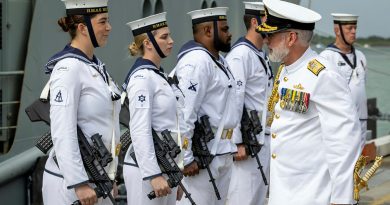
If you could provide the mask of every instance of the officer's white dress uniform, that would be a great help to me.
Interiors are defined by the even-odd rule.
[[[191,149],[194,124],[201,117],[205,115],[209,116],[209,120],[214,132],[215,137],[207,145],[211,153],[214,151],[215,157],[209,165],[221,197],[218,201],[212,185],[209,181],[209,175],[205,169],[201,169],[198,175],[184,178],[184,183],[197,205],[216,204],[225,204],[228,188],[230,182],[231,166],[233,162],[231,154],[237,151],[236,145],[231,141],[231,135],[227,134],[227,129],[232,129],[236,127],[239,121],[237,109],[236,92],[235,82],[231,72],[223,56],[219,54],[219,59],[214,62],[209,51],[200,44],[194,41],[188,41],[180,50],[178,56],[178,62],[175,68],[177,76],[179,80],[179,86],[183,92],[185,97],[184,117],[185,123],[190,131],[183,134],[184,161],[184,165],[190,164],[194,159],[193,153]],[[226,16],[227,8],[220,8],[216,8],[194,11],[189,13],[193,19],[202,18],[195,14],[203,14],[200,16],[211,17]],[[218,136],[216,130],[222,124],[224,130],[222,134]],[[188,200],[182,200],[177,204],[189,204]]]
[[[355,103],[360,120],[362,130],[361,137],[361,147],[365,147],[364,146],[366,140],[367,124],[367,118],[368,116],[367,105],[366,88],[365,90],[366,80],[367,62],[365,56],[361,51],[356,49],[352,45],[353,51],[347,54],[343,54],[342,51],[333,44],[332,44],[319,54],[331,62],[335,63],[337,68],[342,76],[346,80],[351,91],[353,102]],[[349,24],[354,23],[355,25],[358,17],[354,15],[340,14],[332,14],[335,19],[335,23],[340,23],[341,20],[345,24]],[[345,57],[348,59],[346,61]]]
[[[119,122],[120,100],[112,101],[112,92],[121,93],[105,70],[104,65],[100,60],[95,57],[93,61],[88,60],[84,53],[79,50],[67,45],[63,51],[53,57],[47,65],[48,72],[51,72],[50,83],[50,108],[51,132],[54,148],[50,153],[45,168],[42,191],[44,204],[71,204],[78,199],[73,188],[83,183],[87,183],[88,177],[81,158],[77,136],[77,126],[79,126],[90,143],[92,143],[90,137],[97,133],[101,135],[106,148],[113,153],[116,150],[111,150],[113,135],[115,144],[119,144]],[[109,204],[111,203],[107,197],[105,200],[99,199],[99,204]],[[55,154],[58,164],[52,159]]]
[[[270,190],[269,205],[292,204],[309,205],[349,204],[353,204],[353,173],[354,165],[360,153],[359,138],[352,137],[360,133],[360,124],[346,83],[333,65],[308,48],[300,58],[288,66],[281,65],[281,73],[276,75],[275,91],[272,95],[272,104],[276,103],[274,112],[275,112],[271,129],[271,149]],[[269,16],[273,15],[284,16],[289,19],[293,18],[295,13],[300,13],[302,17],[293,19],[299,22],[313,23],[305,29],[310,30],[314,29],[314,22],[320,19],[320,15],[308,9],[288,2],[267,0],[263,1],[269,12]],[[262,28],[278,27],[272,22],[273,18],[268,17],[266,22],[262,24]],[[295,26],[294,21],[290,21],[290,25]],[[279,23],[278,28],[284,25]]]
[[[123,87],[127,93],[129,104],[130,119],[129,126],[132,143],[127,152],[125,157],[123,174],[127,191],[127,198],[128,204],[157,205],[170,205],[175,204],[177,188],[172,188],[172,193],[167,196],[150,200],[147,196],[153,189],[149,181],[155,177],[163,175],[157,161],[152,134],[152,128],[159,134],[166,129],[170,131],[173,139],[178,143],[178,138],[176,133],[178,132],[177,105],[176,95],[167,80],[166,75],[161,68],[157,68],[152,61],[142,58],[138,58],[130,70]],[[128,23],[132,30],[136,37],[137,30],[150,31],[166,26],[165,12]],[[147,26],[153,27],[155,23],[160,23],[159,26],[155,26],[154,29],[144,30]],[[132,158],[131,153],[135,153],[136,161]]]
[[[255,109],[258,113],[259,117],[264,132],[257,136],[259,142],[263,144],[262,150],[258,153],[263,170],[266,175],[267,181],[269,181],[270,145],[269,127],[265,128],[265,116],[262,122],[263,111],[267,112],[267,107],[268,98],[272,90],[273,80],[273,75],[268,59],[263,51],[256,48],[256,46],[244,37],[241,37],[233,46],[226,59],[230,67],[235,78],[238,91],[238,108],[242,114],[244,104],[248,112]],[[248,160],[240,161],[235,161],[233,164],[231,181],[229,187],[228,204],[257,205],[261,205],[265,203],[266,195],[269,187],[264,184],[256,159],[249,156]],[[263,3],[258,2],[245,2],[245,14],[251,14],[250,11],[256,11],[256,15],[260,17],[260,10],[264,11]],[[233,143],[238,144],[243,143],[239,124],[234,130],[233,137]]]

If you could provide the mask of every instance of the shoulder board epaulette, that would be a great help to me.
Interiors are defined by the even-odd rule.
[[[307,67],[311,72],[317,76],[318,76],[318,75],[321,71],[325,69],[325,66],[320,63],[320,62],[315,59],[314,59],[309,62]]]

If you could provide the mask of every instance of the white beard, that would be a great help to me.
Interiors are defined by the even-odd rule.
[[[278,46],[272,49],[272,52],[270,52],[269,57],[269,59],[273,62],[282,62],[283,59],[289,54],[289,50],[286,46],[285,44],[286,42],[286,36],[283,36],[283,39],[280,41]]]
[[[282,41],[281,44],[276,48],[272,49],[272,51],[269,55],[269,59],[273,62],[280,62],[289,54],[289,50],[286,46],[282,46]]]

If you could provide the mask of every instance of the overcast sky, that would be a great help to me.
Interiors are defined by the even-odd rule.
[[[374,35],[383,37],[390,38],[390,0],[311,0],[311,9],[312,9],[321,14],[322,18],[316,25],[316,32],[322,35],[329,34],[333,34],[333,22],[332,18],[331,13],[351,13],[359,15],[358,24],[358,30],[357,37],[366,37]],[[301,0],[301,5],[307,7],[309,6],[309,0]]]

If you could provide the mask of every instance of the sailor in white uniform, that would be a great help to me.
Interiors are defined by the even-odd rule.
[[[320,55],[330,61],[336,64],[337,68],[343,77],[347,82],[352,94],[353,103],[355,103],[360,120],[362,130],[361,135],[361,147],[363,148],[366,140],[367,126],[367,115],[368,117],[366,91],[365,87],[367,74],[367,63],[365,55],[359,50],[354,47],[353,44],[356,40],[357,22],[358,16],[353,14],[332,13],[334,20],[334,30],[336,37],[335,42],[329,45]]]
[[[234,129],[233,136],[233,141],[237,146],[238,152],[235,156],[235,160],[233,164],[231,181],[229,187],[228,204],[257,205],[264,205],[268,188],[266,182],[269,181],[270,141],[269,127],[266,126],[267,101],[272,90],[273,80],[273,75],[266,53],[262,50],[263,42],[263,38],[256,30],[257,26],[261,24],[261,19],[265,14],[263,3],[259,2],[244,2],[245,6],[244,22],[247,29],[247,34],[243,37],[239,38],[232,47],[232,49],[226,57],[228,63],[235,78],[238,91],[238,106],[240,113],[244,112],[256,111],[260,120],[263,131],[256,135],[258,141],[263,145],[258,155],[264,172],[266,176],[265,182],[264,181],[255,158],[250,157],[246,151],[246,146],[243,141],[240,129],[241,125]]]
[[[49,82],[50,90],[50,108],[51,132],[54,148],[50,153],[45,168],[42,191],[44,204],[52,205],[61,204],[71,204],[79,199],[82,204],[110,204],[109,199],[97,199],[93,184],[88,183],[89,178],[84,167],[80,153],[77,135],[78,126],[91,144],[91,136],[97,133],[101,135],[103,143],[115,158],[116,146],[119,142],[119,129],[120,91],[107,72],[106,67],[93,53],[95,47],[102,46],[106,44],[111,27],[108,21],[107,6],[107,0],[87,0],[83,1],[65,0],[67,16],[60,19],[59,24],[65,31],[71,34],[71,42],[63,50],[52,57],[46,65],[46,73],[51,74]],[[115,176],[116,165],[115,160],[105,168],[112,181]],[[88,29],[89,35],[84,34]]]
[[[185,97],[184,118],[189,132],[183,133],[184,163],[184,173],[187,177],[184,178],[184,184],[192,195],[195,202],[199,205],[204,205],[225,204],[230,181],[231,167],[233,162],[232,155],[237,150],[236,145],[231,141],[233,129],[237,126],[240,118],[237,111],[236,92],[235,80],[228,65],[223,56],[219,54],[219,51],[228,52],[230,49],[230,42],[231,36],[227,22],[226,16],[227,8],[223,7],[216,7],[207,9],[192,11],[188,13],[192,19],[194,39],[183,45],[178,54],[178,62],[175,68],[176,74],[179,81],[179,86],[183,92]],[[221,199],[219,201],[213,187],[206,169],[199,169],[198,158],[194,156],[192,149],[193,136],[196,121],[200,122],[200,118],[207,115],[215,138],[207,143],[208,150],[214,157],[209,165],[213,177]],[[182,200],[177,204],[188,204],[188,200]]]
[[[165,12],[127,23],[130,27],[134,37],[134,41],[129,48],[131,55],[140,55],[130,70],[126,78],[123,88],[127,94],[129,101],[130,120],[129,125],[132,144],[129,148],[125,156],[123,173],[127,192],[127,198],[128,204],[157,205],[170,205],[175,204],[177,188],[170,188],[167,181],[167,177],[160,168],[157,161],[152,132],[152,128],[161,138],[161,132],[167,129],[178,144],[178,127],[177,104],[176,96],[168,81],[167,77],[160,65],[163,58],[169,55],[173,46],[173,42],[166,20],[166,14]],[[147,196],[151,191],[155,192],[157,199],[150,200]]]
[[[269,104],[269,108],[274,114],[268,121],[272,123],[271,130],[270,194],[269,196],[269,205],[292,204],[308,205],[353,204],[353,170],[360,153],[360,139],[354,137],[360,133],[360,125],[357,113],[354,108],[350,92],[345,81],[332,63],[319,56],[309,47],[315,25],[315,22],[322,18],[318,13],[298,5],[283,1],[264,0],[267,18],[258,29],[266,34],[270,60],[282,63],[275,78],[275,82]]]

